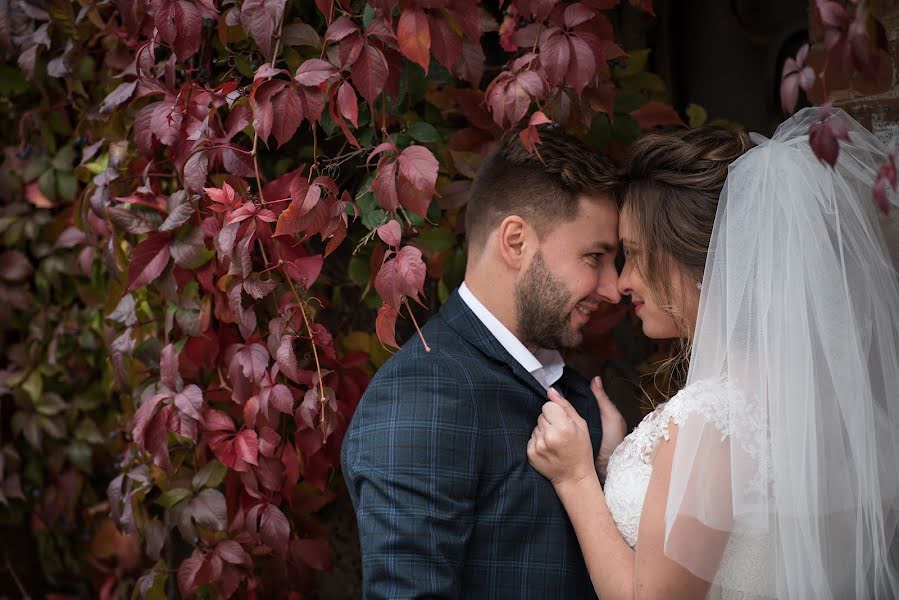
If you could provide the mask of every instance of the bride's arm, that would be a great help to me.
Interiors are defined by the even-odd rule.
[[[653,472],[644,502],[636,552],[631,550],[620,534],[608,508],[601,486],[591,463],[588,434],[585,423],[567,401],[556,393],[546,405],[528,447],[528,455],[533,465],[552,482],[568,514],[576,533],[596,592],[604,600],[642,598],[689,599],[705,597],[710,583],[695,576],[665,555],[663,550],[665,533],[664,515],[674,449],[677,437],[677,427],[671,424],[670,439],[661,443],[653,458]],[[719,556],[727,539],[725,534],[697,526],[696,542]]]

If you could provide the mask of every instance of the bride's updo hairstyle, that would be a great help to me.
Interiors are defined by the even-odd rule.
[[[656,302],[675,321],[682,339],[687,340],[692,337],[699,297],[698,285],[701,281],[716,215],[717,204],[731,163],[752,146],[747,134],[723,128],[705,126],[681,132],[648,134],[634,143],[627,160],[619,193],[622,214],[627,218],[629,233],[639,243],[639,252],[631,260]]]

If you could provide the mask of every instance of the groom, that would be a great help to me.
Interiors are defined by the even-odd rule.
[[[618,213],[610,194],[615,179],[612,163],[558,129],[541,128],[540,159],[526,151],[515,134],[508,135],[482,165],[473,184],[465,216],[469,247],[465,281],[422,330],[432,351],[427,353],[416,335],[379,370],[363,396],[343,442],[342,465],[359,524],[365,598],[593,598],[594,592],[573,530],[551,484],[528,465],[526,446],[551,386],[557,387],[587,421],[596,452],[601,438],[599,410],[585,380],[566,367],[558,350],[579,345],[583,325],[602,301],[618,303],[616,257]]]

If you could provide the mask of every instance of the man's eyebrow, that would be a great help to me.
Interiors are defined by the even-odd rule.
[[[617,247],[617,243],[601,242],[602,241],[594,243],[588,247],[588,251],[611,252],[616,251]]]

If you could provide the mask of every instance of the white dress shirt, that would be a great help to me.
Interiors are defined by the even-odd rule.
[[[546,389],[556,383],[562,375],[565,364],[563,359],[559,352],[555,350],[541,348],[534,354],[478,300],[463,281],[459,289],[459,295],[476,316],[496,338],[507,352]]]

